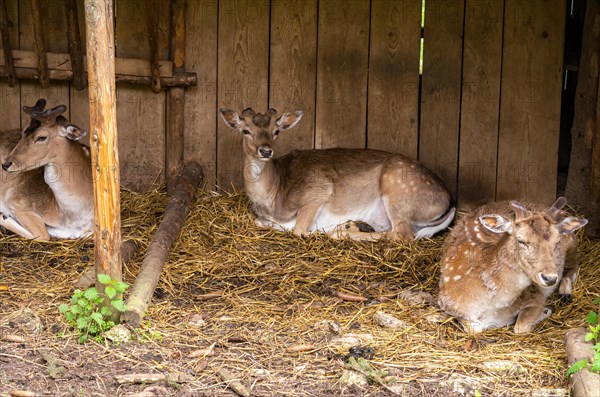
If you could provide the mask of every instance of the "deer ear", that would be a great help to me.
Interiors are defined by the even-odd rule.
[[[87,136],[87,131],[76,126],[72,124],[64,125],[61,129],[61,135],[71,140],[77,141],[84,137],[86,134]]]
[[[283,131],[291,128],[295,126],[305,114],[301,111],[296,111],[293,113],[285,113],[280,117],[278,118],[276,123],[278,130]]]
[[[219,112],[221,116],[224,121],[230,128],[239,130],[243,127],[243,123],[239,116],[236,112],[229,109],[224,108],[220,108]]]
[[[512,233],[512,222],[503,217],[499,215],[492,214],[490,215],[484,215],[479,218],[480,223],[488,230],[494,233]]]
[[[585,226],[588,222],[588,220],[584,218],[567,217],[561,221],[557,226],[560,234],[564,235],[566,234],[570,234]]]

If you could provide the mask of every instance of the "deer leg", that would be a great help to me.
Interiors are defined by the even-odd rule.
[[[559,286],[559,294],[561,297],[561,301],[569,301],[572,294],[573,286],[576,280],[579,270],[579,265],[577,261],[576,254],[576,247],[575,247],[568,250],[566,254],[564,274]]]
[[[0,214],[0,225],[10,231],[27,239],[32,239],[35,237],[30,231],[25,228],[12,218],[7,216],[3,214]]]
[[[297,214],[296,221],[293,231],[293,234],[299,237],[307,234],[313,225],[315,221],[317,215],[321,209],[323,205],[316,205],[306,205],[299,209]]]
[[[541,291],[536,291],[534,294],[524,301],[519,312],[514,328],[514,332],[517,334],[526,334],[532,332],[537,325],[552,314],[552,310],[544,306],[546,299],[544,295]]]
[[[17,225],[21,226],[22,229],[26,231],[26,234],[23,234],[16,231],[15,232],[26,238],[30,239],[43,240],[51,240],[49,235],[45,224],[41,216],[37,213],[29,210],[23,211],[15,211],[15,216],[18,220],[18,222],[13,220]]]

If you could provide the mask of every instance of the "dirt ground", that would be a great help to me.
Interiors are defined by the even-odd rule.
[[[562,339],[567,329],[583,325],[593,297],[600,293],[597,269],[600,243],[586,241],[579,247],[583,266],[572,302],[562,305],[553,297],[554,314],[530,336],[515,336],[510,328],[490,331],[471,339],[436,307],[437,266],[443,237],[400,245],[392,242],[363,243],[334,241],[321,235],[303,239],[254,227],[243,195],[219,196],[200,193],[177,243],[172,252],[141,328],[133,330],[133,340],[123,344],[89,342],[81,345],[58,311],[59,304],[68,302],[74,290],[73,284],[93,264],[93,240],[33,243],[14,236],[0,235],[0,395],[71,396],[335,396],[568,396],[567,362]],[[123,238],[136,240],[141,247],[124,269],[124,280],[133,283],[145,250],[161,218],[166,198],[160,191],[142,197],[129,192],[123,195]],[[367,347],[374,350],[368,369],[347,370],[347,354],[352,346]],[[398,328],[385,328],[373,320],[379,311],[401,320]],[[140,382],[118,383],[118,375],[136,376]],[[164,377],[158,381],[142,380],[147,374]],[[371,374],[367,377],[355,376],[361,371]],[[352,297],[366,297],[365,301],[354,301]],[[17,390],[32,394],[9,394]]]

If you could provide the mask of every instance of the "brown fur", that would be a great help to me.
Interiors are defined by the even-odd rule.
[[[515,323],[515,333],[527,333],[532,331],[536,325],[552,312],[544,306],[546,299],[560,284],[560,293],[569,295],[578,270],[576,258],[577,238],[573,232],[584,225],[587,220],[569,217],[559,208],[567,202],[560,198],[550,210],[536,204],[527,204],[526,211],[516,202],[497,202],[482,206],[461,217],[456,223],[446,240],[441,265],[439,304],[441,308],[460,320],[467,332],[474,333]],[[510,223],[510,230],[503,232],[489,230],[485,224],[493,229],[502,227],[502,218]]]
[[[246,191],[253,204],[258,224],[275,226],[284,224],[291,228],[296,235],[301,235],[318,229],[339,237],[338,232],[351,238],[374,239],[383,237],[396,238],[413,238],[413,229],[420,223],[434,223],[440,219],[449,222],[450,195],[440,179],[417,162],[404,156],[375,150],[349,149],[334,149],[295,151],[285,156],[273,160],[273,144],[280,132],[293,127],[302,116],[302,112],[286,113],[278,119],[272,117],[276,112],[272,109],[266,114],[256,114],[250,109],[244,110],[241,115],[226,109],[221,109],[221,115],[226,123],[244,134],[244,149],[245,155],[244,178]],[[333,224],[337,220],[341,223],[352,220],[366,222],[375,221],[378,225],[371,224],[379,233],[364,233],[342,230]],[[361,215],[363,209],[370,214]]]
[[[4,185],[3,192],[5,211],[11,215],[3,219],[3,226],[29,239],[72,238],[87,235],[93,231],[93,190],[91,172],[91,165],[88,148],[75,141],[86,133],[77,127],[68,123],[60,114],[66,110],[64,104],[44,111],[45,101],[41,100],[33,107],[24,107],[24,111],[32,116],[32,123],[20,135],[20,140],[15,143],[17,133],[11,132],[9,137],[2,141],[2,175],[8,182]],[[19,187],[14,189],[10,186]]]

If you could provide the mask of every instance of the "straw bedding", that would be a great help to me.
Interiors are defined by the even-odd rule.
[[[600,293],[600,243],[582,239],[579,256],[582,266],[572,302],[565,305],[554,299],[555,313],[528,336],[515,336],[509,328],[489,331],[472,339],[435,307],[439,261],[443,237],[415,242],[368,242],[336,241],[318,234],[303,239],[254,226],[245,197],[239,193],[219,195],[199,190],[181,235],[171,253],[143,325],[135,334],[135,341],[119,346],[76,343],[77,338],[59,316],[57,306],[70,298],[75,280],[93,263],[93,240],[35,243],[0,234],[0,335],[16,334],[24,337],[24,343],[0,342],[0,395],[14,389],[36,390],[39,395],[134,395],[146,389],[146,395],[214,396],[235,394],[217,374],[224,368],[255,396],[388,395],[472,395],[497,396],[564,395],[568,386],[566,356],[562,340],[567,329],[584,325],[584,318],[593,307],[592,299]],[[124,279],[132,284],[167,201],[166,195],[159,190],[142,195],[124,191],[122,198],[123,239],[135,239],[142,248],[124,268]],[[374,383],[358,387],[340,381],[344,366],[342,358],[355,343],[375,349],[371,367],[388,372],[387,387]],[[114,374],[177,372],[190,376],[187,382],[166,381],[155,385],[133,384],[117,385]],[[402,327],[393,330],[376,324],[373,316],[380,310],[401,320]],[[38,328],[19,320],[25,311],[41,321]],[[51,376],[49,354],[63,370],[57,377]]]

